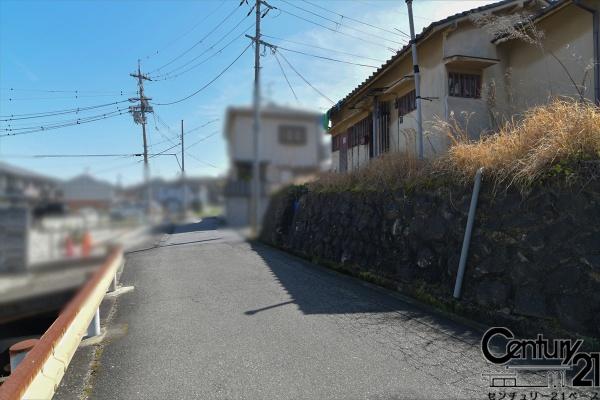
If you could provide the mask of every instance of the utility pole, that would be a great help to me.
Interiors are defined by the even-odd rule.
[[[182,202],[183,214],[185,218],[187,210],[187,192],[186,188],[185,169],[185,159],[184,136],[184,122],[185,121],[181,120],[181,159],[182,157],[181,165],[181,169],[182,191],[183,189],[182,196]]]
[[[134,106],[130,106],[130,113],[132,113],[135,124],[142,124],[143,144],[144,176],[144,180],[146,187],[146,211],[148,217],[150,215],[151,207],[151,199],[152,197],[150,183],[150,175],[148,159],[148,151],[146,129],[146,112],[153,112],[152,106],[150,106],[148,102],[149,98],[144,96],[144,80],[152,81],[149,77],[141,73],[141,68],[140,61],[138,58],[138,67],[137,72],[129,75],[137,79],[138,87],[138,92],[139,98],[130,99],[130,101],[139,101],[139,105]]]
[[[408,10],[410,30],[411,40],[411,48],[415,86],[417,114],[416,118],[417,124],[417,141],[418,157],[421,161],[424,159],[423,148],[423,138],[422,115],[422,100],[420,94],[420,73],[419,69],[415,36],[412,7],[412,0],[406,0]]]
[[[253,151],[252,186],[251,195],[252,193],[251,208],[252,212],[251,221],[252,234],[257,236],[259,229],[260,199],[261,193],[259,149],[260,119],[260,29],[261,15],[260,8],[262,0],[256,0],[255,9],[255,16],[256,20],[255,27],[255,63],[254,86],[253,101],[254,113],[253,136]]]

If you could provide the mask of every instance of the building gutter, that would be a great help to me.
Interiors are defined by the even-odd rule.
[[[593,19],[593,40],[594,74],[594,100],[596,105],[600,106],[600,35],[599,30],[600,32],[599,24],[600,26],[600,12],[596,9],[587,6],[581,3],[581,0],[574,0],[574,4],[582,9],[592,13]]]

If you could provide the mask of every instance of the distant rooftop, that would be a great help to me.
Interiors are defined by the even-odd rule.
[[[54,182],[56,183],[60,181],[58,178],[51,177],[32,171],[13,165],[0,161],[0,174],[3,174],[38,180]]]

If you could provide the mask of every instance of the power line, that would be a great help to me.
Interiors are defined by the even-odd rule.
[[[170,75],[175,72],[185,67],[201,57],[205,54],[212,50],[215,46],[221,42],[228,36],[244,22],[248,16],[246,16],[239,21],[235,26],[226,33],[222,35],[220,39],[202,52],[198,55],[189,60],[185,63],[169,71],[162,74],[156,75],[152,78],[155,80],[160,77]],[[244,30],[244,32],[251,28],[253,25]],[[229,44],[233,42],[229,42]]]
[[[349,61],[342,60],[324,56],[317,55],[300,51],[298,50],[289,49],[281,46],[274,46],[277,48],[282,50],[291,52],[308,56],[315,58],[323,59],[326,60],[341,63],[358,66],[367,67],[375,69],[380,68],[377,66],[367,64],[357,63]]]
[[[340,31],[312,20],[293,13],[284,9],[278,8],[281,11],[302,20],[323,28],[328,30],[332,32],[347,36],[361,41],[373,45],[385,48],[390,51],[396,53],[398,50],[387,46],[383,44],[362,38],[362,37],[350,34],[349,33]]]
[[[130,154],[7,154],[3,154],[2,157],[11,158],[84,158],[91,157],[117,157],[121,158],[142,156],[142,153],[132,153]]]
[[[75,123],[79,121],[85,120],[89,118],[93,118],[123,111],[127,110],[127,108],[117,108],[116,110],[110,111],[105,112],[101,114],[89,115],[84,115],[77,118],[64,119],[60,120],[42,121],[30,121],[13,123],[12,121],[6,122],[2,122],[2,125],[0,127],[0,131],[13,131],[26,130],[38,128],[41,126],[52,126],[71,123]]]
[[[242,56],[252,45],[251,43],[226,67],[216,76],[211,80],[199,89],[189,95],[185,97],[171,102],[163,103],[153,103],[156,105],[162,106],[176,104],[186,100],[196,95],[208,87],[218,79],[238,61]]]
[[[319,89],[314,86],[297,70],[292,65],[283,54],[279,53],[283,59],[294,72],[309,86],[316,92],[321,96],[333,104],[335,104],[335,102],[329,98],[329,97],[322,93]]]
[[[377,59],[362,55],[357,54],[324,47],[312,44],[295,41],[265,34],[261,34],[262,37],[264,37],[280,41],[303,46],[314,48],[337,53],[351,56],[368,60],[384,63],[387,61],[385,60]]]
[[[71,99],[92,98],[107,97],[111,97],[116,96],[113,94],[99,94],[95,95],[77,95],[71,96],[49,97],[12,97],[1,99],[6,102],[19,101],[25,100],[29,101],[34,100],[58,100]],[[120,96],[129,95],[124,93]]]
[[[155,81],[162,81],[176,78],[189,72],[202,65],[214,57],[220,54],[222,51],[244,35],[248,30],[254,27],[254,23],[246,29],[239,35],[234,38],[214,53],[209,56],[203,60],[180,72],[173,75],[170,75],[173,71],[164,74],[162,79],[158,79],[154,78]]]
[[[106,107],[123,103],[131,101],[128,99],[114,102],[91,106],[68,109],[59,110],[44,112],[35,113],[17,114],[6,115],[0,116],[0,121],[4,122],[14,120],[29,119],[40,118],[49,116],[62,115],[72,113],[78,113],[82,111]]]
[[[53,90],[47,89],[31,89],[17,88],[11,87],[9,88],[0,88],[0,90],[4,91],[8,91],[12,92],[13,91],[29,92],[52,93],[69,93],[80,94],[78,93],[86,94],[84,93],[91,94],[96,94],[119,95],[124,95],[128,93],[128,92],[122,90],[116,91],[87,90],[62,90],[51,89]]]
[[[22,135],[32,133],[57,129],[72,126],[85,124],[102,120],[115,117],[121,115],[129,113],[129,111],[122,111],[115,114],[115,112],[103,114],[99,116],[90,117],[86,119],[81,119],[71,123],[67,123],[55,126],[42,126],[19,132],[13,132],[2,134],[0,134],[0,137],[13,136]]]
[[[210,31],[199,40],[186,50],[165,64],[155,69],[150,72],[151,73],[158,71],[178,60],[182,57],[188,53],[201,43],[208,37],[213,33],[220,27],[241,7],[241,3],[233,10],[223,19]]]
[[[155,153],[148,157],[149,158],[154,158],[154,157],[162,155],[175,148],[176,147],[180,146],[180,143],[176,143],[176,144],[172,146],[157,153]]]
[[[389,39],[385,37],[374,34],[349,26],[342,24],[342,23],[321,15],[317,13],[294,4],[286,0],[279,0],[295,8],[318,17],[328,21],[333,22],[337,26],[346,28],[374,38],[387,41],[393,43],[401,45],[406,45],[406,40],[403,42],[399,42],[395,40]]]
[[[190,153],[186,153],[188,156],[201,163],[209,166],[216,169],[220,169],[219,167],[214,164],[210,163],[211,162],[204,161],[200,159],[194,155]]]
[[[280,62],[276,51],[274,51],[273,54],[286,81],[294,97],[299,104],[299,100],[298,97],[291,84],[283,67]]]
[[[185,148],[185,150],[187,150],[196,145],[212,137],[221,132],[220,130],[217,130],[205,136],[199,140],[190,145]]]
[[[398,33],[377,26],[345,15],[339,13],[324,7],[311,1],[305,0],[301,0],[304,2],[313,6],[329,12],[342,18],[344,18],[357,23],[377,29],[381,30],[385,32],[393,34],[398,35]],[[396,30],[409,39],[410,39],[410,35],[396,28]],[[402,14],[406,15],[406,13],[398,12]]]
[[[189,133],[193,132],[209,125],[220,120],[220,118],[216,118],[216,119],[211,120],[201,125],[186,131],[186,134]]]
[[[169,42],[158,50],[153,53],[146,56],[145,59],[148,59],[152,57],[157,55],[165,49],[185,36],[197,28],[200,24],[206,20],[222,7],[228,1],[222,0],[220,4],[214,9],[207,14],[199,21],[193,25],[193,27],[186,31]]]

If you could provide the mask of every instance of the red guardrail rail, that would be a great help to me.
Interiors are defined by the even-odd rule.
[[[93,309],[97,308],[102,300],[103,296],[98,299],[92,298],[101,293],[105,293],[122,260],[123,254],[121,247],[117,247],[110,250],[107,258],[100,267],[84,285],[67,305],[58,317],[42,336],[39,341],[18,366],[0,388],[0,400],[13,400],[23,398],[28,391],[32,390],[32,385],[52,357],[60,362],[64,369],[58,378],[48,378],[55,386],[48,391],[49,396],[43,396],[47,398],[51,398],[58,385],[83,334],[80,329],[72,333],[77,317],[86,321],[78,321],[78,326],[86,326],[94,315],[81,315],[85,308]],[[76,343],[66,361],[59,358],[55,353],[59,344],[63,345],[66,341],[65,334],[79,336],[71,338],[71,342]]]

